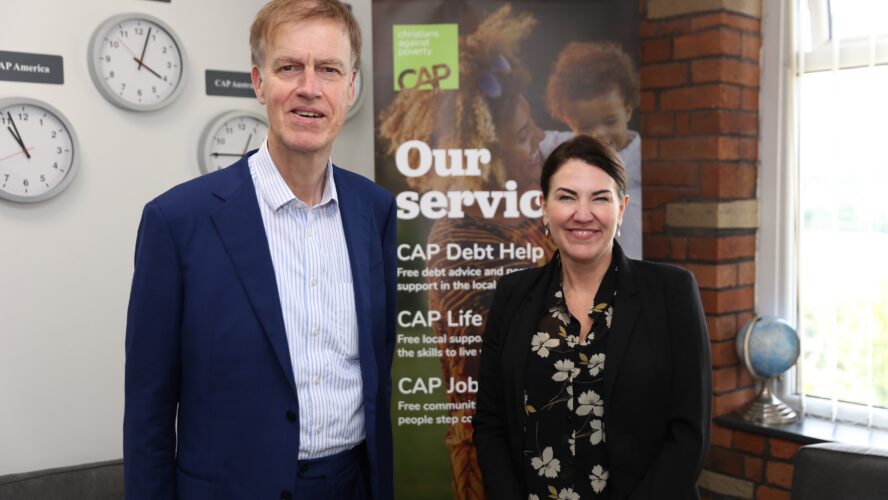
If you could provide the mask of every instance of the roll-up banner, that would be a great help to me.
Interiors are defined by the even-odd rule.
[[[375,173],[377,182],[396,194],[399,224],[397,341],[393,373],[393,413],[396,499],[484,499],[482,479],[471,438],[483,330],[498,278],[546,262],[555,248],[544,232],[541,218],[539,176],[543,160],[560,143],[579,133],[597,136],[615,147],[628,168],[630,197],[619,239],[628,257],[641,258],[641,140],[638,131],[639,3],[625,0],[558,0],[501,2],[454,0],[373,0],[375,140]]]

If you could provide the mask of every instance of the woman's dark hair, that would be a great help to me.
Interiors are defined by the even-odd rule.
[[[578,135],[573,138],[562,143],[548,156],[543,165],[541,173],[540,184],[544,198],[548,196],[551,177],[568,161],[574,159],[582,161],[588,164],[602,169],[616,182],[620,197],[625,196],[627,189],[627,176],[626,169],[622,160],[613,148],[602,141],[593,137],[584,135]]]

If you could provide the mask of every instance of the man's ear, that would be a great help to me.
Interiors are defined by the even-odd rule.
[[[264,93],[262,87],[262,79],[260,70],[258,66],[254,65],[251,70],[251,80],[253,89],[259,103],[265,105],[265,98]]]

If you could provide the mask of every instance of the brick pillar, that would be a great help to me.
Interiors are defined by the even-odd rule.
[[[740,326],[754,315],[756,232],[758,221],[756,196],[761,29],[761,0],[642,0],[640,127],[643,139],[644,258],[673,263],[690,269],[698,280],[710,335],[713,366],[713,415],[718,416],[733,412],[754,397],[754,382],[736,356],[735,339]],[[713,443],[700,486],[708,498],[789,499],[792,471],[791,461],[798,444],[713,426]]]

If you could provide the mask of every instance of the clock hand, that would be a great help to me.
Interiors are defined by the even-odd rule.
[[[144,58],[151,32],[152,27],[149,27],[148,33],[147,33],[141,54],[138,61],[139,63],[138,69],[139,71],[142,67]]]
[[[27,151],[32,149],[34,148],[26,148],[28,149],[24,149],[21,151],[17,151],[4,157],[0,158],[0,162],[5,160],[21,154],[23,153],[27,154]]]
[[[210,155],[214,157],[226,156],[227,157],[242,157],[243,155],[244,154],[230,153],[224,153],[212,152]]]
[[[26,154],[27,158],[31,158],[30,154],[28,153],[28,149],[23,142],[23,141],[15,123],[11,116],[11,112],[7,112],[7,116],[12,126],[12,127],[7,126],[8,131],[12,134],[13,137],[22,149],[22,151]]]
[[[249,146],[250,142],[252,138],[252,134],[251,133],[248,137],[248,138],[244,147],[242,155],[246,153]]]
[[[140,64],[140,67],[145,67],[146,69],[157,77],[161,79],[162,79],[162,76],[152,69],[146,64],[139,59],[135,57],[133,59]]]

